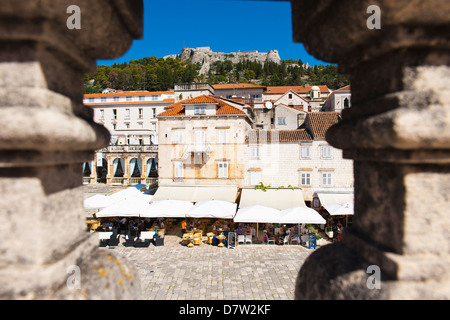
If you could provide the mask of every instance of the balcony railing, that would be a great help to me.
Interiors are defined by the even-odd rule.
[[[158,145],[111,145],[106,148],[100,149],[99,152],[157,152],[158,150]]]

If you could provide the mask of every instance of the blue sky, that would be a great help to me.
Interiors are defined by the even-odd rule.
[[[328,64],[313,57],[307,53],[302,44],[294,43],[292,39],[291,8],[289,1],[257,1],[235,0],[144,0],[144,39],[134,41],[129,51],[122,57],[112,60],[99,60],[98,64],[110,65],[114,63],[120,63],[149,56],[161,57],[171,54],[180,54],[183,47],[191,47],[209,46],[215,52],[232,52],[257,50],[261,52],[266,52],[270,50],[278,50],[282,60],[290,58],[296,60],[301,59],[311,65],[320,64]]]

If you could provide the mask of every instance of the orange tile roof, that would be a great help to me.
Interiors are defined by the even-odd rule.
[[[311,112],[306,115],[305,121],[306,127],[310,130],[310,134],[315,138],[325,138],[326,132],[332,125],[336,124],[341,120],[341,116],[339,112]]]
[[[147,91],[129,91],[127,92],[106,93],[105,94],[101,93],[93,94],[84,94],[84,98],[106,97],[123,96],[130,96],[151,95],[171,94],[175,93],[171,91],[153,91],[155,92]]]
[[[272,141],[281,143],[298,142],[312,141],[313,139],[309,133],[304,129],[296,129],[294,130],[252,130],[246,138],[246,142],[257,143],[261,144],[262,143],[271,143]]]
[[[165,107],[165,111],[157,115],[160,116],[181,116],[185,115],[185,106],[191,104],[216,104],[216,115],[228,115],[245,114],[245,112],[219,99],[214,98],[206,95],[203,95],[198,97],[190,99],[184,100],[178,102]]]
[[[213,85],[213,87],[215,90],[226,89],[234,89],[253,88],[266,88],[266,86],[259,85],[247,83],[236,83],[232,84],[221,84]]]
[[[175,101],[175,99],[162,99],[164,100],[146,101],[137,101],[117,102],[104,102],[88,103],[84,103],[84,105],[89,106],[108,105],[118,105],[125,104],[123,105],[130,104],[149,104],[155,103],[153,104],[160,103],[174,103]]]
[[[302,86],[274,86],[270,87],[267,87],[266,94],[283,94],[290,90],[291,90],[296,93],[307,93],[314,86],[306,86],[308,87]],[[325,85],[320,85],[316,87],[319,87],[321,93],[330,93],[329,88]]]
[[[351,91],[351,85],[346,85],[348,86],[345,86],[334,91]]]
[[[206,95],[203,95],[193,98],[180,101],[182,105],[193,104],[214,104],[218,103],[218,100],[210,96]]]

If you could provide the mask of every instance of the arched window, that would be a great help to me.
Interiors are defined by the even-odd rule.
[[[91,174],[91,163],[89,162],[85,162],[83,165],[83,177],[89,177]]]
[[[346,109],[350,107],[349,103],[350,104],[349,98],[345,98],[344,101],[344,109]]]
[[[116,158],[113,162],[113,176],[116,177],[123,177],[124,175],[124,160],[122,159]]]
[[[102,166],[97,166],[97,183],[102,183],[106,184],[107,180],[108,168],[108,164],[106,160],[104,159],[102,159]]]
[[[130,160],[130,177],[141,177],[142,167],[142,165],[141,160],[137,158],[134,158]]]
[[[147,162],[147,177],[158,177],[158,165],[157,158],[149,158]]]

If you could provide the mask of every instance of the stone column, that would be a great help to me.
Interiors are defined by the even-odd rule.
[[[443,0],[420,1],[416,0],[373,0],[367,1],[329,0],[307,1],[292,1],[294,41],[304,43],[307,50],[317,58],[338,64],[341,73],[350,74],[353,107],[342,111],[343,121],[328,130],[327,140],[332,146],[342,149],[345,158],[354,160],[355,212],[353,227],[344,230],[342,242],[326,246],[313,253],[301,268],[297,281],[296,299],[450,299],[450,293],[450,90],[450,14],[450,2]],[[380,8],[381,29],[368,29],[367,22],[377,12],[367,10],[373,4]],[[379,267],[381,282],[376,281]]]
[[[142,23],[142,1],[138,0],[58,0],[46,0],[38,1],[17,0],[1,2],[0,10],[0,221],[0,299],[103,299],[138,298],[140,293],[138,277],[132,265],[108,252],[97,250],[98,238],[86,232],[81,173],[82,163],[94,159],[94,151],[109,145],[109,133],[105,128],[94,123],[92,110],[83,105],[83,79],[85,73],[94,71],[96,59],[109,59],[117,57],[126,52],[134,39],[141,37]],[[68,29],[78,17],[81,29]],[[70,5],[76,5],[82,12],[68,10]]]

